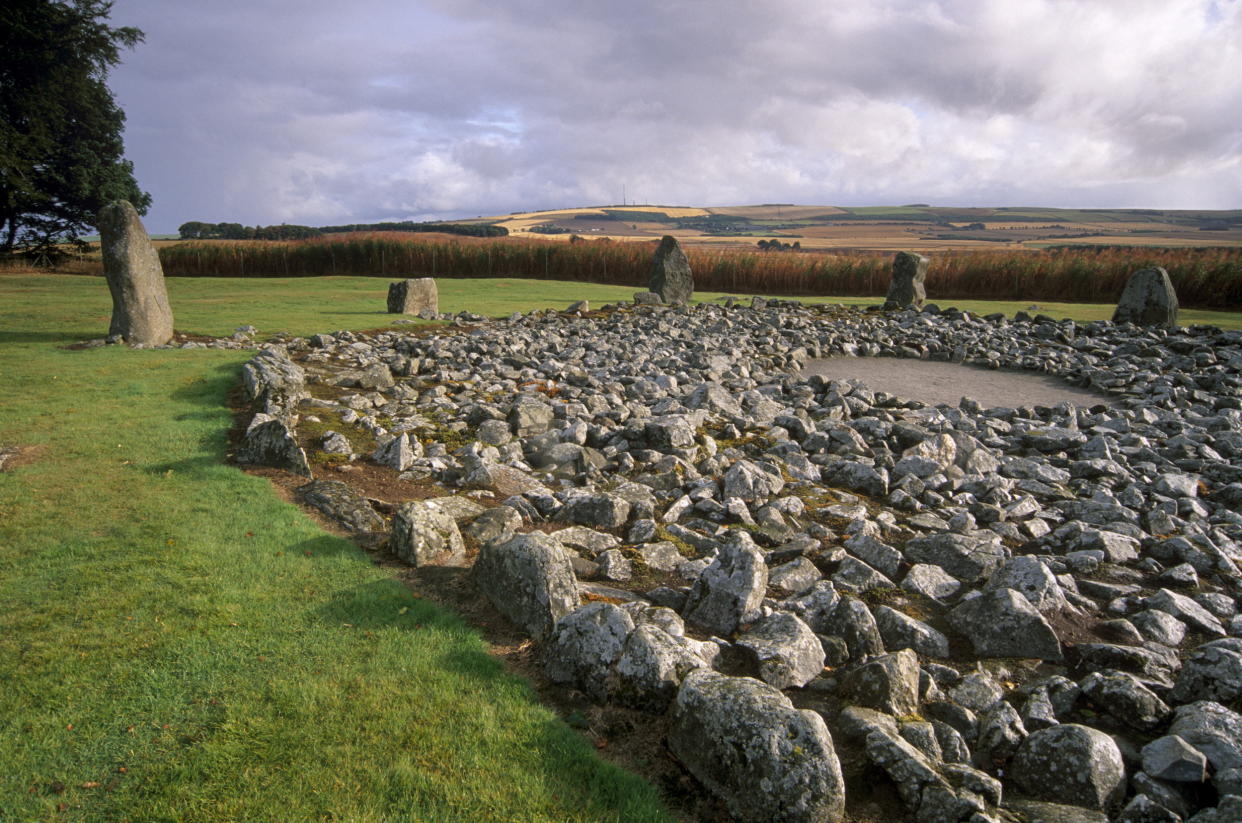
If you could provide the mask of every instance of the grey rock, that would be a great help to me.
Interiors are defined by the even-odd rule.
[[[949,533],[913,538],[906,543],[905,552],[907,559],[917,563],[926,563],[938,566],[960,581],[970,583],[982,580],[992,574],[1005,560],[1005,550],[997,543],[964,535]]]
[[[1194,701],[1214,701],[1222,703],[1230,703],[1242,695],[1242,652],[1208,642],[1196,649],[1185,662],[1169,698],[1178,703],[1188,703]],[[1231,641],[1217,641],[1222,643]]]
[[[1006,701],[1001,700],[979,715],[979,731],[974,750],[974,764],[981,769],[991,769],[1002,768],[1014,755],[1018,748],[1028,735],[1020,716],[1016,710]]]
[[[1053,661],[1062,660],[1060,642],[1052,628],[1022,594],[1011,589],[998,589],[963,602],[948,614],[949,624],[971,642],[976,654],[986,657],[1004,657],[1037,658]]]
[[[397,557],[414,566],[435,565],[459,565],[465,560],[465,544],[456,523],[446,510],[433,501],[416,501],[401,504],[394,513],[389,547]]]
[[[1217,618],[1199,604],[1190,598],[1167,589],[1162,589],[1158,592],[1146,598],[1144,603],[1147,608],[1165,612],[1175,617],[1192,628],[1211,635],[1222,637],[1227,634],[1223,626]]]
[[[1161,698],[1132,675],[1122,672],[1093,672],[1080,682],[1082,695],[1117,720],[1133,728],[1144,731],[1152,731],[1164,723],[1172,712]]]
[[[433,278],[418,278],[398,281],[390,284],[387,296],[387,312],[394,314],[419,314],[425,310],[435,314],[439,312],[437,283]]]
[[[476,516],[464,530],[464,534],[470,536],[480,544],[496,540],[506,540],[513,536],[522,524],[522,517],[516,510],[506,505],[501,505],[487,510]]]
[[[614,582],[621,582],[628,581],[633,575],[632,563],[619,549],[608,549],[599,554],[596,560],[599,566],[599,574],[602,579]]]
[[[119,337],[130,345],[157,346],[169,343],[173,336],[173,320],[158,254],[152,244],[133,205],[123,200],[110,203],[101,209],[96,224],[100,234],[105,277],[112,297],[113,309],[108,333],[110,337]]]
[[[732,531],[717,558],[698,576],[687,599],[683,614],[686,620],[718,635],[729,636],[743,623],[750,622],[760,617],[759,609],[766,591],[768,571],[761,552],[746,532]]]
[[[242,367],[243,387],[248,401],[260,411],[269,415],[288,418],[300,400],[307,397],[305,372],[284,353],[275,349],[263,349]]]
[[[1126,775],[1121,754],[1115,742],[1103,732],[1077,724],[1064,724],[1031,733],[1018,749],[1007,773],[1022,791],[1035,798],[1048,801],[1058,801],[1098,811],[1111,812],[1119,807],[1125,793]]]
[[[893,259],[890,284],[884,305],[885,309],[896,309],[912,307],[921,308],[926,298],[925,283],[929,262],[928,258],[913,252],[899,252]]]
[[[399,472],[407,471],[414,464],[415,460],[423,455],[423,446],[417,439],[411,439],[407,433],[401,433],[380,445],[373,454],[373,459],[378,463],[389,467]]]
[[[952,598],[961,588],[961,582],[937,565],[917,563],[911,566],[901,584],[901,588],[937,601],[945,601]]]
[[[760,679],[778,689],[804,686],[823,670],[825,658],[823,647],[811,628],[796,616],[785,612],[776,612],[755,624],[738,638],[735,645],[749,651],[757,661]]]
[[[988,579],[983,591],[992,591],[1007,588],[1020,592],[1039,612],[1043,613],[1059,611],[1067,607],[1066,598],[1055,576],[1044,563],[1032,556],[1025,555],[1009,559],[995,572]]]
[[[666,573],[674,571],[686,558],[682,556],[674,544],[666,540],[653,543],[649,543],[638,549],[638,555],[649,568]]]
[[[919,705],[918,694],[919,672],[917,656],[909,648],[900,651],[875,657],[860,665],[849,673],[844,684],[845,691],[856,704],[898,717],[916,714]]]
[[[685,676],[694,670],[707,667],[709,663],[691,647],[691,642],[651,622],[642,622],[629,636],[615,666],[610,683],[611,698],[620,704],[659,713],[664,712],[675,697]]]
[[[515,536],[507,541],[487,543],[481,549],[473,569],[473,575],[476,585],[500,612],[538,641],[547,637],[556,621],[576,608],[580,601],[573,571],[565,552],[558,543],[548,536],[535,532]]]
[[[307,477],[313,476],[305,453],[298,444],[289,426],[282,420],[261,413],[255,415],[244,434],[235,457],[239,463],[277,468]]]
[[[613,494],[595,493],[576,497],[566,504],[559,517],[565,522],[596,528],[619,528],[625,525],[631,510],[631,504],[625,499]]]
[[[789,562],[770,569],[769,574],[768,585],[784,595],[797,595],[811,588],[823,575],[811,561],[804,557],[799,557]]]
[[[300,499],[350,531],[356,533],[371,533],[383,531],[386,525],[384,520],[367,501],[364,497],[346,483],[340,481],[315,480],[298,487],[296,491]]]
[[[1136,271],[1130,276],[1119,300],[1112,319],[1116,323],[1132,323],[1142,326],[1156,325],[1170,327],[1177,325],[1178,301],[1167,271],[1160,267],[1150,267]]]
[[[693,295],[693,277],[689,262],[675,237],[665,235],[662,239],[657,249],[652,263],[649,286],[650,291],[658,294],[664,303],[672,305],[684,305],[689,303]]]
[[[861,661],[871,656],[884,653],[885,647],[874,618],[864,602],[852,597],[842,597],[826,622],[824,634],[840,638],[845,642],[850,660]]]
[[[702,669],[687,674],[672,708],[672,724],[668,736],[669,748],[685,767],[741,821],[787,821],[791,823],[837,823],[844,818],[844,782],[831,737],[821,717],[814,712],[797,710],[781,692],[752,678],[730,677]]]
[[[544,668],[549,678],[555,682],[574,684],[595,700],[603,702],[607,697],[608,676],[614,663],[620,658],[627,639],[634,628],[634,622],[629,614],[617,606],[602,602],[592,602],[560,618],[553,628],[544,653]]]
[[[1207,779],[1207,759],[1205,755],[1177,735],[1166,735],[1155,740],[1143,747],[1141,754],[1143,771],[1155,778],[1168,781],[1198,783]]]
[[[912,649],[921,656],[940,659],[949,657],[949,642],[946,636],[925,623],[888,606],[878,605],[871,610],[886,648],[890,650]]]

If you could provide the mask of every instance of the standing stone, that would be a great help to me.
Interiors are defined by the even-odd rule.
[[[651,270],[649,290],[659,295],[664,303],[672,305],[684,305],[689,303],[693,293],[693,279],[689,262],[675,237],[665,235],[656,251]]]
[[[891,280],[884,307],[886,309],[898,309],[912,307],[921,308],[926,298],[925,287],[925,280],[929,263],[929,259],[921,255],[910,252],[899,252],[893,259]]]
[[[169,342],[173,335],[173,320],[158,254],[151,243],[135,208],[127,201],[116,201],[101,209],[97,221],[100,232],[105,275],[114,302],[109,332],[109,337],[119,337],[131,345],[158,346]]]
[[[387,299],[388,313],[401,314],[419,314],[425,310],[433,314],[438,312],[438,290],[435,280],[431,278],[401,280],[390,284]]]
[[[1149,267],[1135,272],[1131,275],[1120,298],[1113,317],[1115,323],[1129,322],[1138,325],[1148,325],[1173,326],[1177,325],[1178,301],[1167,271],[1161,267]]]

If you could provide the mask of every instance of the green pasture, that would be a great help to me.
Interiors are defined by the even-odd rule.
[[[537,702],[527,684],[503,672],[475,631],[456,617],[417,599],[352,544],[325,533],[267,484],[223,464],[230,416],[223,405],[249,352],[65,348],[106,333],[111,301],[100,277],[0,275],[0,444],[27,448],[25,464],[0,474],[0,778],[0,821],[647,821],[668,820],[654,788],[600,760],[583,739]],[[393,319],[383,311],[387,281],[378,278],[228,279],[170,279],[169,283],[178,330],[219,336],[253,323],[263,335],[377,328]],[[628,297],[634,289],[574,283],[503,280],[440,280],[441,309],[499,315],[588,299],[595,305]],[[1084,320],[1108,316],[1108,306],[1048,305],[1042,311]],[[1186,312],[1185,320],[1241,328],[1239,314]],[[1025,310],[1026,304],[959,303],[978,312]]]

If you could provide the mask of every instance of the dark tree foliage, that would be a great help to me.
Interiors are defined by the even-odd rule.
[[[199,221],[189,221],[179,227],[180,238],[184,240],[191,239],[235,239],[284,240],[304,239],[321,236],[322,232],[318,228],[291,224],[268,226],[245,227],[237,223],[207,223]]]
[[[356,224],[319,227],[323,233],[341,233],[365,231],[374,231],[427,232],[456,234],[466,236],[488,237],[507,236],[509,231],[503,226],[486,224],[420,223],[408,221],[365,224]]]
[[[123,158],[122,132],[125,119],[106,84],[108,71],[119,62],[121,49],[133,47],[144,38],[139,29],[107,25],[112,3],[105,0],[3,0],[0,4],[0,254],[22,250],[41,260],[58,256],[62,244],[82,245],[78,236],[94,224],[99,208],[117,199],[130,200],[141,214],[146,212],[151,197],[137,187],[131,163]]]

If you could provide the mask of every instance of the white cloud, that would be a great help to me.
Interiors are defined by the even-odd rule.
[[[156,197],[150,224],[163,231],[189,219],[324,223],[388,218],[465,215],[619,200],[621,189],[647,202],[707,204],[770,201],[870,203],[934,199],[946,203],[1242,207],[1242,0],[1012,0],[859,0],[843,5],[819,0],[652,2],[424,0],[420,3],[263,0],[187,5],[148,0],[118,0],[112,22],[146,29],[147,39],[113,75],[119,101],[129,114],[128,148],[142,184]]]

